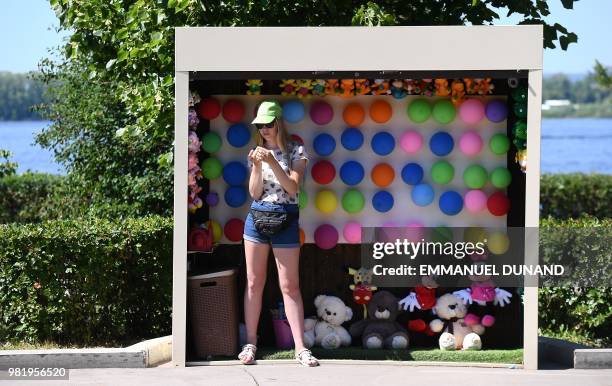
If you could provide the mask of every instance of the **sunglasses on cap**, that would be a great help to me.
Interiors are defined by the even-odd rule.
[[[264,128],[274,128],[276,119],[271,122],[266,124],[255,124],[257,128],[258,129],[260,130]]]

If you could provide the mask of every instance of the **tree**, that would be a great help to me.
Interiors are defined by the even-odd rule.
[[[73,32],[66,45],[59,49],[65,58],[63,63],[42,62],[41,69],[44,82],[61,84],[50,89],[50,102],[39,111],[54,122],[39,138],[41,145],[53,149],[75,180],[74,186],[92,197],[100,197],[101,202],[128,202],[136,213],[170,213],[172,206],[172,156],[173,120],[174,26],[247,26],[410,25],[437,25],[492,24],[504,9],[522,15],[521,24],[544,24],[544,47],[554,48],[557,41],[563,50],[578,37],[560,25],[547,23],[542,19],[550,13],[546,2],[541,0],[476,0],[471,3],[465,0],[380,1],[312,0],[289,2],[281,0],[229,0],[221,2],[188,0],[49,0],[58,17],[61,28]],[[565,8],[572,8],[574,0],[561,0]]]
[[[612,90],[612,71],[603,66],[597,59],[594,68],[595,78],[598,84],[603,88],[608,90]]]

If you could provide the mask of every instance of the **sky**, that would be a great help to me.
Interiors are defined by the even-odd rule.
[[[578,44],[571,44],[567,52],[560,49],[546,49],[544,55],[544,73],[548,75],[561,72],[572,74],[583,74],[591,70],[596,59],[608,66],[612,66],[612,48],[608,40],[612,35],[612,23],[609,18],[612,13],[612,0],[581,0],[574,4],[574,10],[564,10],[560,0],[547,0],[552,13],[546,18],[548,22],[557,22],[579,35]],[[47,49],[61,44],[68,34],[64,31],[58,34],[55,30],[59,23],[47,0],[0,0],[0,71],[23,72],[35,70],[40,59],[50,56]],[[504,17],[496,24],[516,24],[517,19],[514,15],[508,18]]]

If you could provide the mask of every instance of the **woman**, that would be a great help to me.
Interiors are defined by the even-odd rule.
[[[253,121],[257,128],[257,147],[249,151],[248,160],[250,171],[249,192],[253,200],[250,208],[260,211],[286,212],[290,215],[288,225],[282,230],[270,236],[256,230],[251,210],[245,219],[244,238],[247,272],[247,284],[244,297],[244,305],[247,342],[238,357],[243,364],[255,364],[257,329],[262,306],[262,298],[267,272],[267,261],[271,244],[278,271],[280,288],[283,296],[285,311],[292,333],[295,346],[296,359],[304,366],[318,366],[318,361],[303,344],[304,328],[303,303],[299,286],[299,264],[300,242],[298,219],[299,215],[298,198],[299,184],[305,171],[308,158],[303,145],[288,141],[286,132],[282,123],[282,108],[277,101],[263,101],[258,108],[257,115]]]

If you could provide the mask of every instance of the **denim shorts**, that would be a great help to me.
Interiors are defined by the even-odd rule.
[[[243,239],[258,243],[271,243],[273,248],[289,248],[300,247],[299,225],[299,210],[298,204],[279,204],[258,200],[254,200],[251,205],[251,208],[258,210],[294,213],[298,214],[297,216],[294,216],[287,228],[272,236],[267,236],[259,232],[255,227],[251,213],[249,212],[245,220]]]

